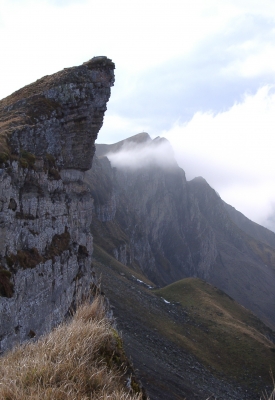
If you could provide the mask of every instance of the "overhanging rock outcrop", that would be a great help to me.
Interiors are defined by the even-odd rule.
[[[32,84],[26,86],[0,102],[0,352],[12,347],[14,343],[43,334],[62,321],[72,305],[88,293],[93,277],[91,268],[92,238],[90,231],[92,209],[93,205],[90,193],[83,181],[84,171],[91,167],[94,150],[94,143],[103,122],[104,113],[110,96],[110,88],[114,82],[114,63],[105,57],[96,57],[80,66],[66,69],[53,75],[44,77]]]

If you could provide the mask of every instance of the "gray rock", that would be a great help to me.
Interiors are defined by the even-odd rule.
[[[91,188],[94,199],[94,220],[92,230],[96,243],[119,261],[135,270],[139,270],[157,285],[165,285],[187,277],[198,277],[217,287],[254,313],[272,328],[275,328],[275,296],[274,292],[275,278],[274,262],[275,256],[274,234],[262,227],[257,226],[243,216],[233,214],[215,191],[203,178],[199,177],[187,182],[184,171],[174,162],[172,154],[169,167],[162,168],[158,163],[151,162],[134,168],[118,164],[112,169],[105,154],[116,153],[128,145],[133,149],[142,143],[142,149],[158,144],[157,139],[151,140],[148,134],[142,133],[112,145],[96,145],[95,168],[85,173],[85,178]],[[104,210],[105,218],[99,218],[99,210]]]
[[[114,64],[105,57],[93,59],[81,66],[67,69],[50,76],[45,77],[32,84],[27,86],[0,102],[0,133],[2,154],[0,176],[0,353],[10,348],[16,343],[44,334],[61,322],[74,306],[89,294],[90,286],[94,279],[91,266],[91,257],[93,249],[93,239],[90,231],[93,203],[90,191],[83,180],[85,170],[91,167],[94,150],[94,142],[101,127],[106,106],[114,80]]]

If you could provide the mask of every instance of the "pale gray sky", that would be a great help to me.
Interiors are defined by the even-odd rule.
[[[219,192],[222,198],[253,220],[275,230],[275,159],[273,155],[275,116],[275,2],[270,0],[165,0],[126,0],[0,0],[0,33],[1,37],[0,98],[41,77],[67,67],[80,64],[97,55],[106,55],[116,63],[116,81],[108,107],[103,128],[99,134],[98,142],[111,143],[145,130],[153,137],[164,136],[171,141],[179,163],[186,173],[188,179],[201,175]]]

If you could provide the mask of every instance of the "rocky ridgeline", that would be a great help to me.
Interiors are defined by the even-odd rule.
[[[62,321],[75,303],[88,293],[93,277],[91,266],[91,257],[93,246],[93,241],[90,230],[93,202],[89,190],[83,181],[84,171],[91,167],[94,151],[94,143],[103,122],[104,113],[110,96],[110,88],[114,82],[114,63],[105,57],[96,57],[80,66],[66,69],[50,76],[46,76],[32,84],[21,89],[0,102],[0,314],[0,353],[11,347],[17,342],[43,334]]]
[[[164,139],[157,138],[153,140],[144,132],[112,145],[96,144],[96,156],[93,168],[86,173],[85,179],[90,186],[94,200],[94,223],[91,229],[96,241],[119,261],[136,269],[141,269],[144,274],[157,285],[165,285],[188,276],[199,276],[204,279],[208,278],[212,267],[217,257],[217,248],[214,231],[201,215],[197,199],[188,189],[189,184],[186,179],[184,171],[177,165],[172,154],[167,164],[162,167],[154,158],[154,151],[150,151],[151,160],[149,165],[128,168],[128,166],[117,166],[113,168],[107,157],[109,153],[119,152],[123,146],[131,145],[144,146],[144,150],[158,148]],[[169,144],[167,143],[164,151],[169,152]]]
[[[228,211],[229,207],[201,176],[187,182],[184,171],[173,161],[173,155],[168,156],[171,163],[167,164],[168,146],[162,154],[154,161],[153,147],[158,148],[161,139],[157,138],[153,140],[144,132],[112,145],[97,144],[95,161],[92,169],[87,172],[85,178],[91,189],[94,200],[92,231],[95,243],[119,261],[135,270],[140,271],[155,284],[163,286],[186,277],[198,277],[214,285],[228,294],[241,304],[252,311],[274,329],[275,323],[275,295],[273,290],[275,282],[275,234],[250,221],[235,210]],[[145,162],[133,164],[133,159],[141,154],[140,147],[146,153],[150,154],[150,163]],[[131,161],[124,165],[118,162],[125,154],[123,149],[131,149]],[[112,165],[108,159],[112,160],[117,152],[117,164]],[[165,158],[164,169],[159,162]]]

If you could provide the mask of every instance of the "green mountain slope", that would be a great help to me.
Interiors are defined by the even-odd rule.
[[[250,220],[246,217],[240,212],[230,205],[224,202],[224,206],[232,221],[241,229],[249,235],[253,237],[257,240],[266,244],[274,248],[275,246],[275,233],[264,227]]]
[[[270,370],[275,371],[275,333],[267,327],[254,315],[220,290],[197,278],[187,278],[155,291],[156,294],[171,302],[179,302],[190,319],[187,330],[181,334],[181,339],[192,352],[205,363],[217,370],[237,379],[244,383],[252,383],[258,380],[265,382],[270,381]]]
[[[96,273],[101,276],[101,284],[103,292],[109,299],[118,328],[122,335],[128,357],[132,359],[138,374],[151,399],[186,399],[190,400],[205,399],[213,395],[225,400],[258,400],[268,384],[270,392],[272,381],[269,374],[270,368],[275,371],[274,332],[263,324],[259,319],[220,290],[199,279],[187,278],[160,289],[148,288],[153,285],[142,273],[124,265],[96,244],[93,263]]]
[[[274,332],[275,322],[275,248],[273,244],[273,233],[230,211],[214,189],[201,177],[187,181],[183,170],[171,162],[168,169],[154,159],[163,143],[156,139],[152,141],[148,135],[141,134],[112,145],[97,145],[97,151],[92,170],[86,173],[86,180],[94,199],[92,231],[95,246],[94,265],[97,274],[102,276],[102,287],[112,306],[117,323],[123,334],[127,351],[152,399],[205,399],[212,396],[228,400],[259,399],[267,385],[271,385],[270,369],[275,372]],[[112,165],[104,155],[110,151],[122,158],[124,148],[131,150],[130,155],[135,159],[135,152],[140,155],[144,149],[152,155],[149,163],[142,160],[133,168],[120,164]],[[162,289],[151,289],[158,284]],[[168,157],[172,157],[167,146]]]
[[[187,181],[183,170],[176,164],[168,144],[158,138],[151,140],[148,134],[142,133],[112,145],[96,145],[96,155],[92,169],[86,173],[86,180],[91,190],[94,199],[93,220],[91,227],[94,242],[123,264],[143,274],[156,285],[164,286],[188,277],[197,277],[206,281],[219,288],[255,314],[267,325],[275,330],[275,242],[273,233],[254,223],[227,206],[215,191],[202,177]],[[127,159],[134,159],[135,163],[133,168],[123,164],[111,164],[105,154],[109,152],[116,154],[117,159],[124,159],[124,149],[129,150]],[[158,152],[165,147],[165,161],[170,160],[168,165],[161,163],[164,156],[164,152]]]

